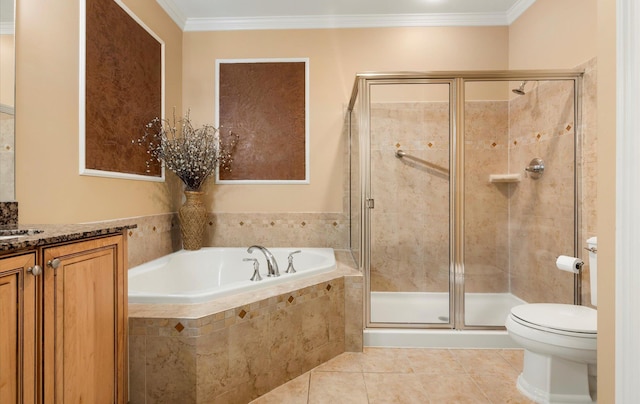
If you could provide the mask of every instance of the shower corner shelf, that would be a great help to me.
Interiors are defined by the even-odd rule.
[[[521,176],[520,172],[515,174],[490,174],[489,178],[489,182],[492,183],[516,183],[521,181]]]

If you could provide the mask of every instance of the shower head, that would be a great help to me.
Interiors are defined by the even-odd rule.
[[[519,95],[524,95],[525,93],[524,88],[527,82],[528,81],[522,81],[519,87],[515,89],[512,89],[512,92]]]

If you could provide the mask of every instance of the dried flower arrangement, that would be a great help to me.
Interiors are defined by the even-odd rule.
[[[147,147],[147,152],[152,158],[146,162],[148,172],[154,161],[161,163],[168,169],[172,171],[182,180],[186,187],[186,191],[199,191],[206,180],[214,173],[216,169],[231,170],[232,155],[238,140],[238,136],[232,133],[228,138],[226,144],[221,141],[218,129],[211,125],[204,125],[198,129],[194,128],[190,120],[188,111],[182,120],[176,121],[174,110],[173,123],[167,119],[155,118],[146,125],[144,136],[132,142]]]

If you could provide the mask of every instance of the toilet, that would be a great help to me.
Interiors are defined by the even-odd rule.
[[[517,389],[530,399],[538,403],[596,403],[596,364],[597,330],[597,311],[589,307],[565,304],[535,303],[516,306],[512,308],[505,325],[509,335],[518,344],[524,348],[524,363],[523,370],[517,380]],[[594,307],[597,303],[597,263],[596,259],[597,237],[586,240],[589,247],[589,260],[591,280],[591,302]]]

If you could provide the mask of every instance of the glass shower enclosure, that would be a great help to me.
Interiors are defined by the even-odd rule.
[[[573,302],[573,275],[555,269],[557,255],[578,255],[579,217],[580,90],[582,73],[578,71],[500,72],[369,73],[357,74],[349,106],[350,208],[351,252],[365,274],[366,296],[366,328],[503,329],[506,316],[512,306],[526,302]]]

